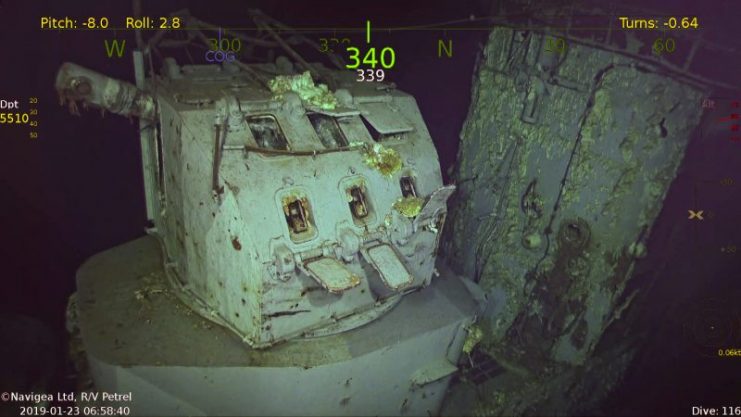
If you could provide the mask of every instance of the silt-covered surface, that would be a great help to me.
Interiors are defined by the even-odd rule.
[[[563,384],[552,377],[558,373],[581,372],[598,361],[588,361],[607,326],[619,318],[634,297],[624,292],[636,260],[646,256],[646,240],[700,117],[701,92],[631,58],[568,41],[566,53],[547,52],[543,34],[501,28],[493,31],[484,50],[474,82],[471,109],[463,128],[455,179],[459,188],[452,205],[444,250],[456,269],[478,280],[490,297],[480,325],[484,333],[480,347],[509,372],[489,382],[491,388],[507,377],[518,381],[500,385],[479,408],[485,414],[519,414],[536,404],[544,404],[563,393]],[[626,362],[629,353],[619,351],[615,364]]]

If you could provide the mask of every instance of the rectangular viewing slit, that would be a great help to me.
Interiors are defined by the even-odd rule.
[[[293,201],[288,203],[284,209],[286,212],[286,220],[292,233],[299,234],[308,231],[309,225],[306,211],[302,201],[299,198]]]
[[[311,240],[317,236],[317,230],[309,200],[305,192],[298,190],[292,190],[283,192],[279,195],[279,199],[287,226],[290,240],[295,243],[302,243]]]
[[[258,146],[266,149],[285,150],[289,150],[288,142],[275,117],[271,115],[255,115],[251,116],[247,116],[246,120]]]
[[[413,178],[409,176],[405,176],[400,178],[400,185],[403,198],[404,197],[416,197],[417,195],[415,187]]]
[[[322,144],[327,148],[338,148],[347,147],[349,143],[339,126],[337,119],[331,116],[315,113],[313,114],[309,114],[308,117]]]
[[[353,186],[349,191],[350,196],[351,200],[350,200],[349,204],[352,214],[355,219],[363,219],[367,217],[369,213],[368,208],[366,202],[365,196],[362,189],[357,186]]]

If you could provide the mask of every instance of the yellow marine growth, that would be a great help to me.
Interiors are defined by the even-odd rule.
[[[364,161],[367,165],[379,171],[383,175],[389,177],[391,176],[402,168],[402,161],[400,156],[397,151],[391,148],[387,148],[380,144],[375,144],[366,150]]]
[[[282,95],[288,92],[296,92],[303,101],[319,108],[330,110],[336,108],[337,102],[336,98],[326,85],[322,84],[315,85],[308,70],[299,75],[287,76],[277,76],[268,82],[268,86],[277,99],[282,98]]]
[[[467,329],[468,331],[468,335],[464,342],[463,352],[470,355],[473,350],[483,338],[483,333],[482,329],[474,325]]]
[[[406,217],[412,218],[417,216],[422,209],[424,200],[415,196],[409,196],[405,197],[401,197],[394,203],[393,208]]]

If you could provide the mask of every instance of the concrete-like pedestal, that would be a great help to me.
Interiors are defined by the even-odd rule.
[[[443,268],[431,286],[407,296],[389,313],[369,324],[345,333],[310,339],[293,340],[265,350],[251,349],[226,330],[202,318],[180,303],[165,282],[159,245],[153,237],[143,237],[94,256],[79,269],[77,278],[79,328],[97,391],[133,393],[133,401],[120,404],[130,407],[132,414],[154,415],[429,415],[438,411],[466,335],[463,327],[471,321],[477,306],[460,280]]]

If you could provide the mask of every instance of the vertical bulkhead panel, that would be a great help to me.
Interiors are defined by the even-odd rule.
[[[409,154],[405,159],[405,167],[417,174],[415,184],[418,193],[424,196],[428,196],[442,184],[442,178],[438,155],[428,130],[417,105],[416,100],[411,96],[405,95],[396,97],[393,104],[398,107],[399,117],[413,125],[413,131],[408,133],[408,137],[413,140],[413,147],[409,148]]]
[[[185,247],[183,217],[181,165],[181,152],[182,146],[180,134],[180,118],[171,104],[164,100],[160,100],[161,149],[162,171],[162,184],[165,190],[163,201],[163,206],[157,216],[158,220],[157,228],[161,230],[159,234],[164,242],[167,258],[166,263],[175,262],[178,274],[182,275],[185,270],[184,265],[180,263]]]
[[[190,111],[182,113],[183,126],[180,134],[183,148],[182,156],[183,170],[183,197],[185,237],[187,257],[185,275],[180,278],[189,284],[194,291],[200,294],[205,293],[208,279],[206,236],[212,225],[218,206],[211,194],[212,157],[212,139],[208,129],[213,128],[210,113],[201,111]]]
[[[442,179],[437,151],[433,143],[414,97],[405,95],[396,97],[392,105],[398,108],[398,116],[413,126],[413,130],[405,135],[410,144],[404,148],[407,153],[405,157],[405,166],[400,173],[401,177],[410,177],[416,195],[427,200],[442,184]],[[439,231],[426,227],[420,229],[406,245],[397,246],[397,250],[405,256],[410,268],[417,276],[430,277],[433,273],[437,251],[438,235]],[[401,178],[400,179],[395,186],[401,187]],[[441,210],[448,211],[444,205]]]
[[[235,152],[224,152],[219,171],[219,183],[224,186],[215,199],[212,188],[214,128],[212,112],[200,110],[180,112],[181,119],[172,125],[180,137],[181,200],[183,237],[186,249],[181,253],[180,281],[189,286],[189,294],[197,298],[196,306],[207,306],[206,315],[233,328],[253,342],[260,326],[259,317],[261,279],[256,262],[257,257],[254,245],[248,237],[245,223],[235,197],[240,188],[231,186],[222,176],[235,166],[229,159]]]
[[[207,270],[205,276],[207,280],[207,301],[217,310],[218,314],[252,344],[258,342],[261,325],[262,276],[255,245],[250,236],[248,224],[256,225],[247,222],[239,205],[237,197],[241,191],[237,186],[227,185],[221,195],[220,204],[206,239]],[[222,162],[222,171],[236,168],[230,163],[229,158],[242,158],[229,151]]]

